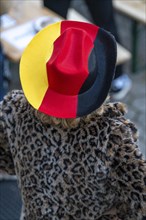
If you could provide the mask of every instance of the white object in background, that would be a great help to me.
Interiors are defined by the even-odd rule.
[[[50,24],[52,24],[61,20],[57,17],[43,16],[39,18],[34,22],[34,28],[36,32],[40,31],[40,30]]]
[[[12,18],[12,17],[7,14],[4,14],[0,16],[0,20],[1,28],[8,28],[16,24],[16,20]]]
[[[5,31],[1,33],[1,39],[2,39],[10,44],[14,47],[20,50],[23,50],[34,36],[35,34],[35,32],[33,26],[33,22],[31,21],[26,23],[22,25],[20,25],[18,26]]]
[[[28,44],[34,36],[36,33],[49,24],[51,24],[55,22],[60,21],[60,19],[56,17],[43,16],[35,20],[32,20],[26,23],[10,29],[3,32],[1,34],[0,38],[7,42],[11,45],[17,49],[22,51]]]

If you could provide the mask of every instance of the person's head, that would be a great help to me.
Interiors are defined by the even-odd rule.
[[[72,124],[76,121],[79,121],[79,118],[85,117],[101,107],[108,94],[114,74],[116,61],[116,43],[114,37],[108,32],[92,24],[74,21],[61,21],[46,27],[35,36],[25,50],[22,56],[20,64],[20,77],[24,93],[29,103],[39,112],[43,113],[42,118],[49,116],[48,118],[52,117],[51,120],[56,121],[56,125],[64,121],[71,122],[68,124]]]
[[[96,110],[85,116],[74,118],[61,118],[50,116],[41,112],[37,110],[35,112],[35,116],[44,124],[50,124],[54,126],[59,126],[63,128],[74,128],[78,126],[80,122],[88,123],[94,116],[94,115],[99,116],[103,113],[104,106],[103,105]]]

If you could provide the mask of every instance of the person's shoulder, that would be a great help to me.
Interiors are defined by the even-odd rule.
[[[8,103],[13,105],[17,105],[17,103],[25,102],[26,100],[24,94],[22,90],[13,90],[9,92],[4,96],[2,103],[4,107],[5,106],[9,104]]]
[[[104,121],[108,121],[110,125],[110,129],[113,134],[120,136],[122,140],[127,139],[125,138],[129,138],[134,142],[136,142],[138,137],[138,131],[135,124],[126,117],[127,109],[126,105],[120,102],[115,102],[117,103],[108,103],[104,105],[104,107],[102,117]]]
[[[21,98],[24,97],[24,94],[22,90],[13,90],[9,92],[4,96],[4,100],[7,100],[5,99],[10,100],[14,100],[14,101],[21,97]]]
[[[2,103],[1,101],[1,104],[3,113],[7,113],[8,114],[12,112],[14,112],[12,113],[18,112],[23,109],[27,107],[29,105],[26,99],[22,90],[13,90],[9,92],[4,96]]]
[[[119,102],[115,102],[113,103],[109,102],[109,103],[104,104],[103,109],[103,115],[104,117],[115,118],[124,116],[127,111],[126,105],[123,103]]]

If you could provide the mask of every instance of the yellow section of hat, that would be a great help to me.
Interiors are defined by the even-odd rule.
[[[25,49],[20,62],[20,78],[23,90],[25,94],[25,95],[30,103],[35,109],[39,109],[49,85],[48,86],[48,81],[46,67],[46,62],[48,61],[52,54],[53,50],[53,44],[55,40],[59,37],[60,33],[60,28],[61,22],[57,22],[57,23],[50,25],[46,27],[37,34],[35,36]]]

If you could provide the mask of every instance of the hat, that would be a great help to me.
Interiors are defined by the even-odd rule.
[[[20,64],[20,79],[24,93],[28,101],[35,109],[48,115],[60,118],[77,118],[88,114],[100,107],[106,98],[109,91],[114,74],[116,61],[116,43],[114,38],[110,33],[95,25],[88,23],[76,21],[60,21],[46,27],[36,34],[24,51]]]

